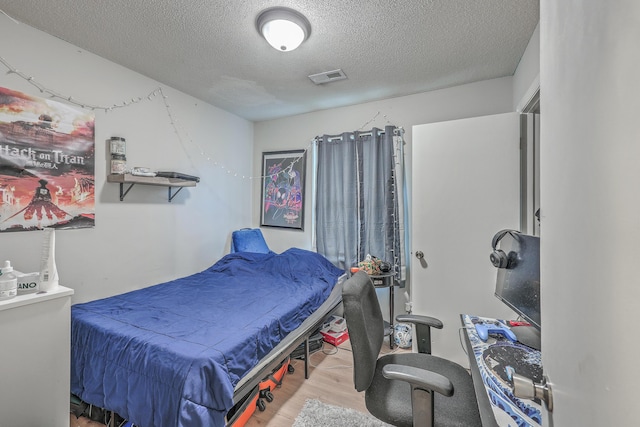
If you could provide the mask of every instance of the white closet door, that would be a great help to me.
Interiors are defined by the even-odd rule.
[[[497,115],[413,126],[412,169],[411,295],[415,314],[431,315],[444,321],[445,329],[432,331],[433,354],[450,359],[464,366],[468,366],[468,360],[462,348],[460,335],[460,313],[483,316],[514,318],[514,313],[494,297],[496,270],[489,261],[492,237],[498,231],[506,228],[519,229],[520,147],[520,124],[517,112]],[[425,256],[421,261],[415,256],[421,251]]]

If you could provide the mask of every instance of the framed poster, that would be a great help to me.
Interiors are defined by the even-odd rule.
[[[52,100],[35,97],[6,88],[0,88],[0,232],[37,230],[49,227],[60,229],[87,228],[94,227],[95,218],[94,159],[95,150],[94,131],[95,114]]]
[[[262,157],[261,226],[288,228],[303,230],[304,222],[304,194],[306,163],[306,150],[292,150],[290,151],[264,152]]]

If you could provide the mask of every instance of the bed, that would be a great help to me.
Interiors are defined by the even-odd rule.
[[[235,252],[225,256],[208,269],[193,275],[120,295],[72,306],[71,323],[71,392],[85,402],[115,412],[139,427],[171,427],[224,426],[227,412],[297,346],[305,340],[340,303],[343,272],[320,255],[294,247],[280,254],[272,253]]]

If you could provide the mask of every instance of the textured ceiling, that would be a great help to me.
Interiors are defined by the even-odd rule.
[[[0,0],[0,9],[11,17],[174,88],[252,121],[258,121],[427,91],[487,79],[513,75],[539,19],[539,0],[284,0],[280,1],[256,0]],[[260,11],[276,5],[291,7],[305,15],[312,26],[310,38],[294,52],[280,52],[270,47],[255,30],[255,20]],[[316,86],[307,75],[341,68],[349,79]]]

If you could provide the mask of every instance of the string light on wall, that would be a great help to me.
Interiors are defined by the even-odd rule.
[[[47,94],[51,99],[56,98],[70,104],[86,109],[108,113],[116,109],[129,107],[144,101],[152,101],[159,97],[162,101],[171,125],[181,145],[185,150],[189,159],[193,165],[193,160],[189,154],[185,147],[185,142],[181,134],[184,133],[191,144],[196,146],[201,156],[215,167],[225,170],[227,174],[251,180],[256,179],[262,179],[262,176],[253,176],[243,175],[233,171],[217,161],[212,161],[212,156],[208,155],[195,141],[188,136],[188,132],[181,126],[182,132],[177,128],[180,124],[173,112],[167,96],[161,87],[156,88],[144,97],[138,96],[114,105],[103,106],[79,101],[72,97],[51,89],[40,83],[36,79],[31,76],[26,74],[10,64],[4,57],[0,56],[0,61],[7,69],[6,75],[16,75],[38,89],[40,93]],[[288,171],[281,171],[282,175]]]
[[[168,100],[168,96],[164,94],[163,89],[159,87],[150,92],[147,96],[131,98],[131,101],[124,101],[119,104],[115,104],[108,106],[95,105],[78,101],[72,97],[50,89],[39,83],[32,77],[25,74],[14,67],[4,58],[0,56],[0,61],[8,70],[6,74],[14,74],[22,78],[35,87],[42,93],[46,93],[52,98],[56,98],[77,106],[95,111],[103,111],[107,113],[115,109],[124,108],[145,101],[151,101],[159,96],[162,101],[171,125],[180,143],[193,165],[193,160],[186,149],[182,134],[185,134],[188,140],[192,145],[196,146],[203,159],[210,163],[215,167],[226,170],[226,174],[251,180],[257,179],[262,180],[266,176],[249,176],[240,174],[215,161],[199,144],[189,137],[188,131],[180,124],[173,112]],[[318,138],[313,138],[305,148],[303,154],[298,158],[287,168],[278,172],[278,174],[289,174],[295,163],[303,158],[313,145],[317,143]],[[375,121],[381,113],[377,112],[375,116],[366,123],[360,129]],[[404,129],[398,128],[400,139],[404,133]],[[388,117],[384,115],[385,120],[389,123]],[[178,129],[179,125],[182,129],[182,132]]]
[[[115,109],[127,107],[145,100],[143,97],[135,97],[130,100],[126,100],[119,104],[115,104],[108,106],[93,105],[89,103],[80,102],[72,97],[53,90],[46,87],[40,83],[31,76],[27,75],[11,65],[4,57],[0,56],[0,62],[9,70],[5,73],[8,75],[14,74],[22,78],[35,87],[42,93],[46,94],[51,98],[56,98],[77,106],[94,111],[97,110],[101,110],[107,112],[111,111]],[[149,100],[158,95],[162,95],[162,88],[157,88],[144,97]]]
[[[189,142],[197,148],[202,158],[216,167],[226,171],[227,175],[252,180],[257,179],[261,180],[266,177],[261,175],[255,176],[241,175],[215,160],[190,137],[187,130],[180,124],[173,112],[166,95],[161,87],[157,87],[145,96],[132,97],[119,103],[106,106],[83,102],[77,100],[70,96],[51,89],[37,81],[34,77],[24,73],[7,61],[4,57],[0,56],[0,61],[7,69],[6,75],[16,75],[35,87],[39,92],[47,95],[51,98],[56,98],[76,106],[93,111],[101,111],[108,113],[114,110],[131,106],[146,101],[152,101],[159,97],[162,101],[171,125],[180,143],[193,165],[193,160],[186,149],[182,134],[185,134]],[[273,14],[269,8],[259,15],[257,23],[260,32],[266,22],[271,21],[278,16],[298,16],[299,22],[307,23],[302,25],[304,36],[300,43],[308,37],[310,32],[310,26],[306,18],[293,10],[282,8],[273,8],[281,11],[288,10],[285,14]],[[316,137],[308,143],[300,157],[294,160],[288,168],[282,170],[277,174],[289,174],[297,161],[301,160],[317,141]],[[1,10],[0,12],[16,24],[20,23]],[[379,111],[373,118],[366,123],[363,127],[372,122],[380,115]],[[285,50],[292,50],[300,44],[295,46],[287,45]],[[401,127],[400,138],[404,133]],[[389,122],[388,117],[384,115],[385,119]],[[177,127],[182,127],[182,133]]]

